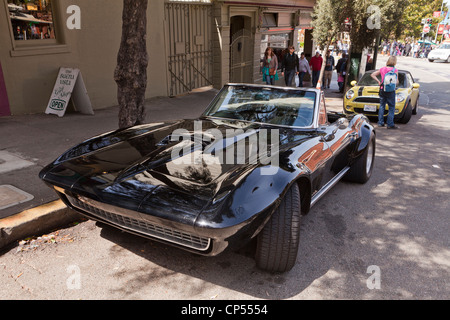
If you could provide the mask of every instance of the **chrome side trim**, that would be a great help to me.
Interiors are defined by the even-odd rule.
[[[312,197],[311,202],[311,207],[324,195],[335,185],[342,179],[345,174],[349,171],[350,167],[348,166],[342,170],[332,179],[325,185]]]

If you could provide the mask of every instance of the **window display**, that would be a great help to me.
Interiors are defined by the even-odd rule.
[[[264,57],[264,53],[267,47],[271,47],[277,56],[279,62],[278,66],[281,70],[281,63],[283,59],[283,54],[288,47],[290,37],[290,33],[279,33],[275,34],[263,34],[261,40],[261,62]]]
[[[8,8],[13,32],[15,40],[28,40],[51,39],[55,39],[55,33],[53,21],[53,17],[51,4],[51,0],[15,0],[13,1],[8,1]]]

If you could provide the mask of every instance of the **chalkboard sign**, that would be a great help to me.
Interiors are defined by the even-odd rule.
[[[76,110],[84,114],[94,114],[92,107],[80,70],[71,68],[60,68],[58,76],[49,102],[45,114],[55,114],[62,118],[66,111],[70,99],[72,99]]]

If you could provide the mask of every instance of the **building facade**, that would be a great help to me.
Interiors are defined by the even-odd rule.
[[[149,0],[147,30],[147,49],[149,56],[147,98],[158,96],[175,96],[206,86],[221,88],[226,82],[238,82],[255,83],[261,82],[260,61],[266,47],[271,45],[279,55],[290,44],[309,55],[313,52],[310,26],[314,0],[296,0],[221,1],[215,0],[186,1]],[[45,112],[60,67],[80,68],[94,110],[117,105],[117,87],[113,78],[121,37],[123,2],[102,0],[91,1],[71,0],[0,0],[0,116],[37,113]]]

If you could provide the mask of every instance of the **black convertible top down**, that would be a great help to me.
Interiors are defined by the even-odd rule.
[[[320,90],[239,84],[228,84],[216,96],[200,118],[192,120],[182,120],[142,125],[104,134],[85,141],[69,150],[41,171],[40,177],[57,192],[66,205],[90,218],[145,237],[166,243],[203,255],[216,255],[227,249],[239,248],[253,239],[257,239],[256,261],[259,268],[273,272],[289,271],[295,264],[298,249],[300,218],[333,186],[342,178],[364,184],[371,177],[375,154],[375,131],[363,115],[348,117],[342,114],[326,113],[324,98]]]

